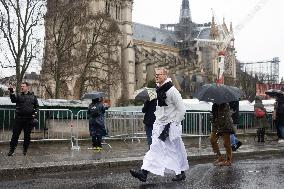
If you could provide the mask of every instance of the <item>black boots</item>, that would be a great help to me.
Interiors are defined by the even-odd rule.
[[[16,148],[14,147],[10,147],[9,151],[7,155],[9,156],[13,156],[14,154],[14,152]]]
[[[142,182],[146,182],[147,178],[148,171],[146,170],[142,170],[144,169],[140,170],[137,171],[132,169],[130,171],[131,175],[135,178],[137,178]]]
[[[24,148],[23,151],[23,155],[26,156],[27,154],[27,149]]]
[[[14,150],[10,149],[7,155],[9,156],[13,156],[14,154]]]
[[[9,156],[13,156],[14,154],[15,148],[10,148],[10,149],[7,155]],[[27,154],[27,150],[25,147],[23,150],[23,155],[26,156]]]
[[[231,146],[232,150],[232,151],[236,151],[242,144],[242,142],[238,141],[236,145]]]
[[[146,182],[147,178],[148,171],[146,170],[138,170],[138,171],[131,169],[130,172],[133,177],[138,179],[142,182]],[[177,175],[171,180],[174,181],[181,181],[186,179],[185,172],[183,171],[180,172],[182,173]]]
[[[174,181],[181,181],[186,179],[185,172],[183,171],[180,172],[182,173],[177,175],[171,180]]]
[[[264,141],[265,129],[263,128],[259,128],[257,131],[258,142],[262,142],[260,143],[266,142]]]

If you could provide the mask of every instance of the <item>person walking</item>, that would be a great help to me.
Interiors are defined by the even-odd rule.
[[[257,131],[258,143],[263,143],[265,142],[264,137],[265,133],[265,129],[268,125],[267,119],[267,115],[266,108],[265,110],[263,103],[262,105],[262,100],[260,96],[256,96],[255,98],[254,111],[254,124],[256,129],[257,127]]]
[[[232,113],[232,117],[233,125],[235,132],[236,133],[231,134],[230,133],[230,138],[232,151],[236,151],[242,144],[242,142],[237,138],[236,134],[237,127],[239,123],[239,101],[231,101],[233,102],[229,102],[230,109]]]
[[[187,155],[184,144],[182,140],[181,135],[182,129],[181,122],[184,118],[186,110],[180,93],[173,85],[170,78],[168,78],[168,71],[163,68],[159,68],[155,70],[155,78],[157,85],[157,104],[155,113],[156,119],[153,126],[152,139],[152,143],[149,150],[144,157],[142,166],[140,170],[135,170],[131,169],[130,172],[133,177],[138,178],[141,182],[146,182],[148,173],[150,172],[157,175],[164,176],[165,169],[169,169],[175,172],[176,176],[171,181],[181,181],[186,179],[185,171],[189,168],[187,159]]]
[[[275,121],[277,129],[278,141],[278,143],[284,143],[284,96],[282,95],[276,98],[275,108],[274,113],[275,111]]]
[[[33,93],[29,91],[29,86],[30,86],[28,82],[23,82],[20,89],[20,93],[15,93],[13,88],[10,86],[9,90],[10,92],[10,98],[12,103],[16,103],[15,122],[15,124],[13,128],[13,132],[10,144],[10,149],[8,153],[8,156],[13,156],[18,143],[18,140],[22,130],[24,131],[23,153],[23,155],[26,155],[30,142],[30,137],[31,131],[34,125],[34,121],[37,115],[38,111],[38,107],[39,107],[37,98],[36,97]]]
[[[232,162],[232,152],[230,140],[230,134],[234,133],[233,123],[232,120],[229,106],[227,103],[219,104],[214,103],[212,106],[212,112],[213,116],[212,125],[212,130],[210,138],[210,140],[212,147],[214,153],[216,154],[217,158],[213,163],[215,165],[226,166],[230,166]],[[228,158],[224,159],[220,152],[220,150],[218,144],[218,140],[220,136],[221,136],[223,140],[223,144],[225,148],[227,157]]]
[[[104,122],[104,116],[105,110],[108,108],[104,107],[104,106],[102,102],[102,98],[95,98],[97,99],[92,99],[92,103],[89,105],[87,113],[88,113],[89,117],[89,129],[90,135],[92,138],[92,143],[93,149],[98,151],[102,150],[102,137],[107,134],[106,133]]]
[[[146,100],[142,109],[142,112],[145,113],[143,122],[145,125],[145,129],[147,138],[147,142],[149,146],[149,148],[152,143],[152,135],[153,125],[155,121],[156,118],[154,112],[156,111],[157,99],[152,99],[154,100]]]

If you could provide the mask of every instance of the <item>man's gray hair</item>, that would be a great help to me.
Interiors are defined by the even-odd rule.
[[[164,67],[159,67],[154,70],[162,70],[165,75],[169,75],[168,74],[169,71]]]

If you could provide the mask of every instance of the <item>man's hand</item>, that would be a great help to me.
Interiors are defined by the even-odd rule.
[[[166,124],[164,129],[158,138],[164,142],[165,142],[168,137],[169,137],[169,133],[170,123]]]
[[[11,92],[9,93],[13,93],[14,91],[15,90],[11,87],[10,87],[7,89]]]

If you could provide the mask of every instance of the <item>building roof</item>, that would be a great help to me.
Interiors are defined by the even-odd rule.
[[[166,45],[173,46],[174,46],[177,39],[173,31],[166,30],[155,27],[142,24],[133,22],[133,38],[137,40],[141,40],[144,41],[149,42]]]
[[[198,39],[210,39],[210,34],[211,28],[209,27],[200,27],[198,28],[199,30],[199,34],[195,37]]]

